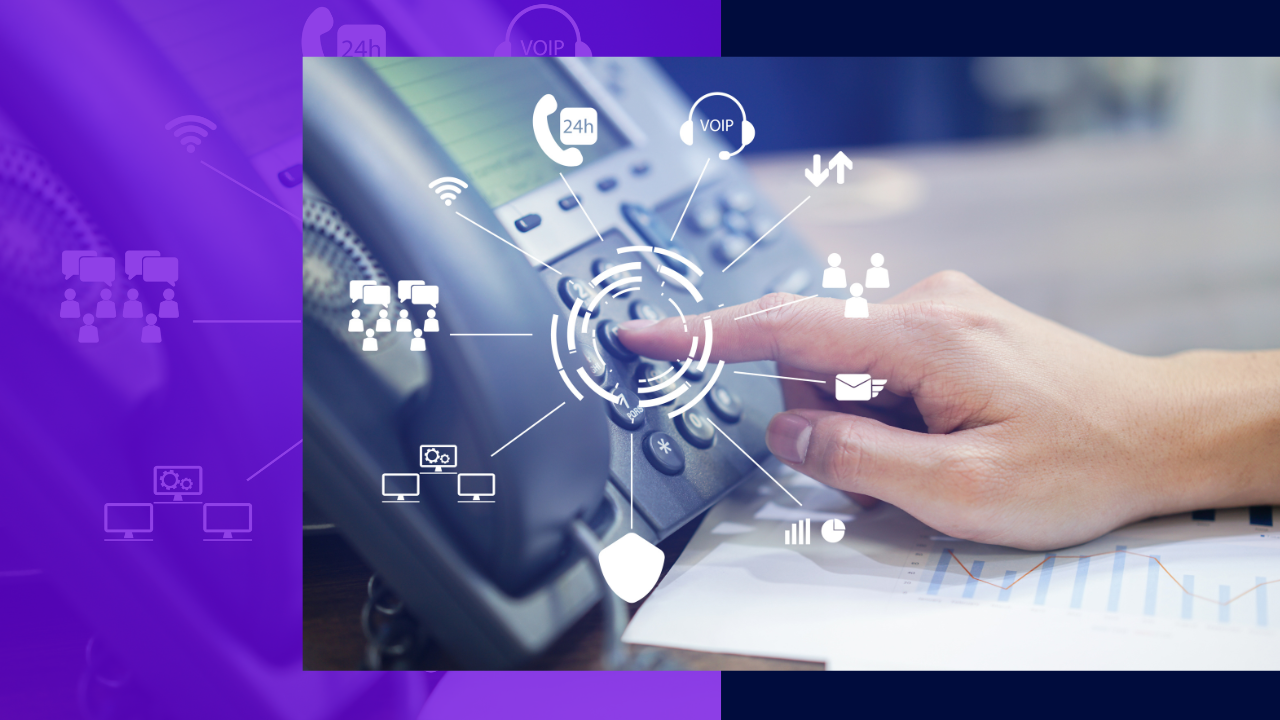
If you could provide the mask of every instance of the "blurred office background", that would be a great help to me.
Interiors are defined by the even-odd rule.
[[[756,127],[792,128],[796,131],[763,133],[746,151],[755,153],[815,147],[943,142],[982,138],[1122,134],[1168,134],[1200,141],[1280,134],[1280,58],[1072,58],[1050,57],[1008,58],[726,58],[713,65],[693,58],[665,58],[659,62],[688,95],[697,97],[711,87],[735,94],[747,107]]]
[[[867,293],[877,303],[941,269],[959,269],[1016,304],[1127,351],[1156,355],[1194,348],[1249,349],[1280,347],[1280,58],[727,58],[714,62],[682,58],[659,61],[691,98],[716,89],[740,98],[758,134],[742,154],[758,184],[781,213],[812,197],[788,222],[821,258],[835,251],[854,272],[861,272],[872,252],[884,254],[894,288]],[[856,163],[848,183],[813,186],[803,175],[817,153],[824,167],[841,150]]]

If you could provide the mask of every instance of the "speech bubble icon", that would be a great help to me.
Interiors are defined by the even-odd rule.
[[[142,258],[143,278],[145,282],[167,282],[173,287],[178,279],[178,271],[179,263],[177,258],[171,257],[146,257]]]
[[[388,307],[392,300],[391,295],[391,286],[369,285],[363,288],[363,294],[362,299],[365,304],[380,304]]]
[[[376,281],[368,280],[354,280],[349,282],[349,297],[353,303],[361,300],[363,296],[363,287],[372,285],[376,285]]]
[[[439,300],[439,286],[420,285],[412,287],[411,300],[412,304],[420,305],[425,304],[434,306],[438,306]]]
[[[79,275],[81,280],[85,282],[96,282],[113,283],[115,278],[115,257],[108,257],[87,256],[81,258],[79,264]]]
[[[80,258],[90,256],[96,256],[97,252],[93,250],[67,250],[62,252],[62,271],[66,279],[79,274],[79,264]]]
[[[125,251],[125,272],[128,279],[132,279],[143,272],[142,263],[144,257],[161,255],[160,251],[148,250],[139,251]]]
[[[416,285],[425,285],[424,281],[418,280],[400,280],[397,286],[397,295],[400,302],[404,302],[410,299],[411,295],[411,288]]]

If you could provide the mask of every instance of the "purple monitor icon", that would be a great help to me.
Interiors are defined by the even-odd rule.
[[[173,495],[173,502],[183,502],[183,495],[202,495],[202,466],[154,466],[153,471],[153,492],[157,495]]]
[[[104,503],[104,531],[118,533],[123,531],[124,537],[105,538],[109,541],[152,541],[152,538],[135,538],[132,533],[139,532],[149,533],[153,531],[153,505],[149,503]]]
[[[205,532],[222,533],[222,538],[206,538],[205,541],[250,541],[250,538],[236,538],[231,535],[236,532],[247,533],[252,531],[252,505],[248,503],[204,503],[203,508],[203,528]]]

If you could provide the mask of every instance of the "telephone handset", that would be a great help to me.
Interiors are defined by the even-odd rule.
[[[562,148],[554,139],[549,129],[548,122],[549,116],[557,110],[557,102],[554,96],[546,93],[537,103],[533,113],[532,121],[535,138],[542,151],[551,159],[562,166],[576,167],[582,164],[583,158],[581,151],[576,148]]]

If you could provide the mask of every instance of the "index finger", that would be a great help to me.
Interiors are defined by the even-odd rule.
[[[749,303],[716,310],[699,317],[711,318],[711,361],[739,362],[771,360],[819,374],[878,371],[899,385],[894,391],[909,389],[902,384],[911,384],[910,360],[905,347],[917,333],[904,323],[904,305],[870,305],[868,318],[845,318],[845,302],[829,298],[805,297],[784,293],[772,293]],[[691,334],[699,336],[700,348],[706,343],[703,322],[684,322],[678,317],[659,321],[633,320],[620,326],[618,337],[629,349],[650,358],[676,360],[688,355]]]

